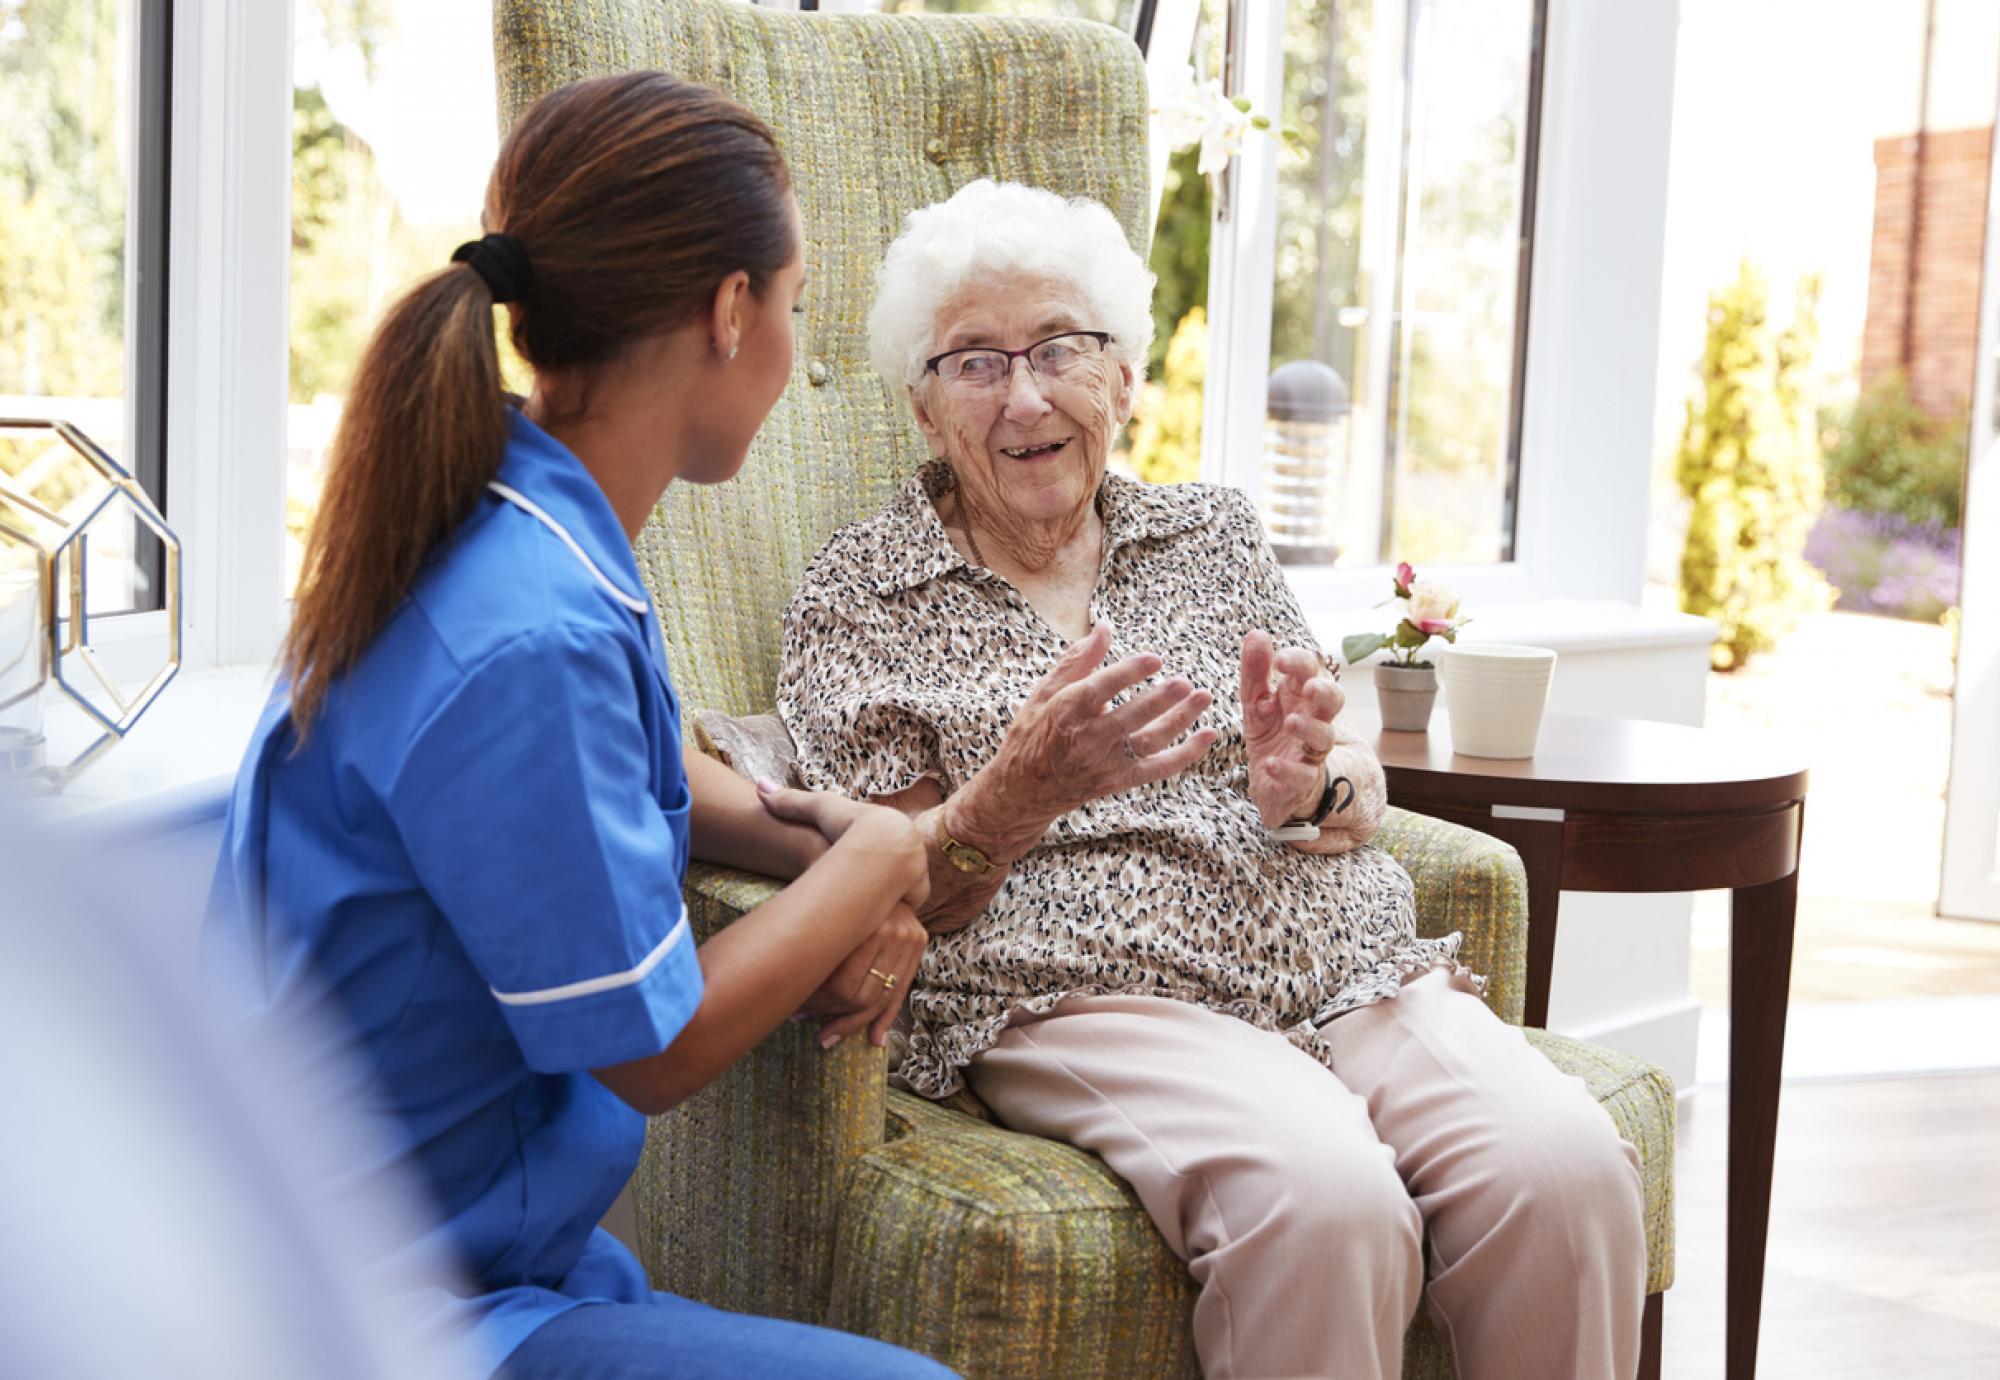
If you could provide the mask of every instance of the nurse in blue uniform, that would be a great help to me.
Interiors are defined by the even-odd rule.
[[[245,1024],[330,1016],[355,1042],[354,1094],[388,1134],[351,1165],[349,1189],[386,1174],[413,1176],[439,1209],[426,1234],[463,1279],[420,1300],[434,1322],[460,1336],[471,1373],[514,1377],[937,1377],[948,1373],[922,1357],[842,1333],[722,1312],[651,1290],[634,1256],[596,1225],[637,1164],[645,1122],[704,1085],[795,1012],[822,1018],[822,1043],[884,1036],[923,948],[924,851],[902,815],[828,796],[754,787],[679,742],[679,707],[630,544],[668,483],[728,480],[790,375],[802,271],[799,217],[783,160],[763,123],[719,94],[654,72],[581,82],[537,103],[507,138],[486,193],[486,234],[392,306],[365,352],[337,435],[275,696],[252,737],[231,804],[204,949],[222,990],[241,996]],[[797,880],[778,897],[697,948],[679,894],[691,855]],[[496,302],[535,381],[525,401],[503,393],[493,334]]]

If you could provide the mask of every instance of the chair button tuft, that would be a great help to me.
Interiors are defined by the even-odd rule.
[[[946,141],[940,137],[932,137],[925,145],[925,154],[934,164],[942,164],[945,160],[949,151]]]
[[[825,363],[818,359],[813,359],[807,364],[806,373],[809,384],[815,388],[823,386],[831,380],[831,371]]]

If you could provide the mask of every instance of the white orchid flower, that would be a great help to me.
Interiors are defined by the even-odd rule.
[[[1218,80],[1197,81],[1192,64],[1172,72],[1156,88],[1150,110],[1154,129],[1172,151],[1200,142],[1197,170],[1202,176],[1221,171],[1240,148],[1245,130],[1253,124],[1250,113],[1225,96]]]

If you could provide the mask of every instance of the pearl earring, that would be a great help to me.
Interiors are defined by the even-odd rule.
[[[737,348],[733,345],[728,351],[725,358],[732,361],[737,355]]]

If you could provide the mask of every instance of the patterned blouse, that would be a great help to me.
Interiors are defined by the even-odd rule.
[[[1461,936],[1416,937],[1411,879],[1389,855],[1368,845],[1332,854],[1307,852],[1270,838],[1250,800],[1239,691],[1240,644],[1251,628],[1269,630],[1281,645],[1317,647],[1245,496],[1209,485],[1151,486],[1107,474],[1098,497],[1106,537],[1090,613],[1115,627],[1108,662],[1142,649],[1160,653],[1166,668],[1214,696],[1201,721],[1222,735],[1203,758],[1180,775],[1086,804],[1056,820],[970,925],[931,941],[910,994],[911,1035],[900,1074],[916,1092],[936,1099],[958,1090],[963,1066],[994,1043],[1016,1009],[1046,1010],[1068,994],[1140,993],[1190,1001],[1283,1033],[1317,1057],[1314,1028],[1339,1013],[1394,995],[1406,975],[1455,962]],[[878,515],[840,530],[816,558],[787,612],[778,698],[805,785],[862,798],[896,793],[929,776],[948,794],[992,759],[1016,711],[1067,645],[1004,578],[967,564],[950,542],[931,500],[956,482],[947,464],[933,461]],[[1384,795],[1380,763],[1341,725],[1333,767],[1356,783],[1365,836],[1380,821]]]

